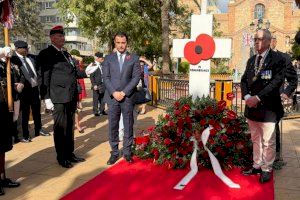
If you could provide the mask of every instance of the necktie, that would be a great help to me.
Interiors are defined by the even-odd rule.
[[[35,76],[35,75],[29,64],[26,60],[26,58],[24,55],[23,60],[25,64],[25,66],[29,74],[30,78],[34,78]]]
[[[120,54],[119,61],[120,72],[122,70],[123,62],[123,58],[122,54]]]
[[[259,55],[257,61],[255,68],[255,75],[257,75],[260,70],[260,64],[262,57],[263,56]]]

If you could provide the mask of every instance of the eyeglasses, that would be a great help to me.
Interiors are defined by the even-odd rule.
[[[254,42],[255,41],[259,40],[257,41],[263,41],[265,39],[263,38],[254,38]]]

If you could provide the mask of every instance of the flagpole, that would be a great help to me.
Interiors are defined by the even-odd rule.
[[[7,69],[6,67],[7,79],[7,90],[8,104],[8,108],[10,112],[13,112],[13,106],[12,93],[12,89],[11,72],[11,66],[10,57],[6,57]],[[5,46],[9,46],[9,35],[8,28],[4,27],[4,34],[5,42]]]

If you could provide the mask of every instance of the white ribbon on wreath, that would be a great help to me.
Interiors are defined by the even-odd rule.
[[[210,134],[210,130],[213,128],[209,125],[202,133],[201,137],[204,148],[208,153],[215,175],[220,178],[223,182],[231,188],[240,188],[240,185],[235,183],[229,178],[224,174],[222,170],[218,160],[217,159],[206,146],[206,144]],[[198,172],[197,157],[198,144],[196,138],[192,137],[194,148],[191,159],[190,163],[190,167],[191,169],[187,175],[174,187],[174,189],[181,190],[185,189],[184,188]]]

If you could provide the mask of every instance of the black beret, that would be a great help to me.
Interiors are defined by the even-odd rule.
[[[299,44],[300,44],[300,31],[298,31],[295,37],[295,41]]]
[[[96,51],[95,56],[99,58],[103,58],[103,53],[99,52],[97,52]]]
[[[66,34],[64,32],[63,26],[54,26],[50,31],[50,35],[57,34],[55,33],[64,34],[62,35]]]
[[[28,48],[28,44],[24,41],[19,40],[15,42],[14,45],[16,49],[19,48]]]

